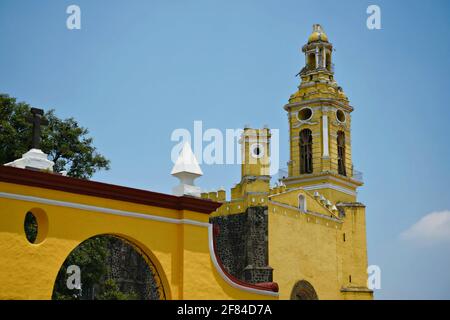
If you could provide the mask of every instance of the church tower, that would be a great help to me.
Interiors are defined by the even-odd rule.
[[[241,175],[242,177],[251,176],[269,176],[270,162],[270,149],[269,145],[270,137],[270,130],[266,128],[260,129],[245,128],[240,140],[242,153],[242,166]]]
[[[255,284],[275,282],[280,286],[280,299],[372,299],[374,293],[367,286],[367,257],[365,205],[356,200],[356,189],[363,184],[353,168],[351,146],[351,114],[353,110],[346,96],[334,79],[333,59],[333,47],[321,26],[316,24],[302,52],[305,56],[305,65],[300,72],[301,83],[284,108],[288,114],[290,138],[290,157],[288,172],[278,185],[270,186],[269,166],[271,137],[268,129],[244,129],[240,142],[242,150],[241,180],[231,188],[231,200],[225,200],[225,191],[203,193],[202,197],[224,203],[209,218],[216,231],[214,235],[218,256],[229,273],[242,281]]]
[[[341,87],[336,82],[334,78],[334,69],[332,61],[333,53],[333,47],[323,29],[320,25],[315,24],[312,32],[302,50],[305,56],[305,65],[299,73],[301,82],[296,93],[290,96],[289,103],[283,107],[288,112],[290,139],[290,160],[288,164],[288,177],[282,180],[288,188],[301,187],[307,190],[318,190],[328,198],[335,201],[356,201],[356,188],[362,185],[361,179],[355,179],[356,173],[353,169],[351,147],[351,113],[353,109]]]

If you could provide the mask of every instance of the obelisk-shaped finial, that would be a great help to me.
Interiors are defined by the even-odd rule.
[[[193,152],[189,144],[190,143],[185,142],[180,153],[178,158],[171,172],[171,176],[172,175],[180,180],[180,184],[173,188],[173,194],[177,196],[189,195],[199,197],[201,196],[201,188],[194,185],[194,180],[199,177],[203,175],[203,173]]]

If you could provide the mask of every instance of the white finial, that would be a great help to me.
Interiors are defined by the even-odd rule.
[[[29,168],[52,172],[53,170],[54,162],[47,159],[47,155],[42,150],[38,149],[31,149],[21,156],[23,157],[12,162],[5,164],[7,166],[15,167],[24,169]]]
[[[322,195],[320,197],[320,203],[321,201],[324,205],[325,204],[327,199]]]
[[[194,180],[199,177],[203,175],[203,173],[193,153],[189,143],[185,142],[177,160],[170,174],[174,176],[180,180],[180,184],[173,188],[173,194],[177,196],[190,195],[200,197],[201,192],[201,188],[194,186]]]

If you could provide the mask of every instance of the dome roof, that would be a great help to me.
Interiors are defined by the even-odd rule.
[[[308,39],[308,43],[319,41],[328,42],[328,38],[321,26],[320,24],[314,24],[313,27],[313,31],[311,35],[310,35]]]

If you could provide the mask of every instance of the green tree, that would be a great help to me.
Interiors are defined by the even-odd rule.
[[[94,237],[80,244],[67,258],[60,269],[55,284],[52,299],[59,300],[68,300],[93,299],[94,294],[93,290],[96,284],[101,283],[102,279],[108,274],[108,268],[107,259],[109,255],[109,251],[108,249],[110,238],[106,237]],[[67,269],[70,265],[75,265],[79,267],[81,271],[82,287],[82,291],[74,290],[69,290],[66,283],[68,278]]]
[[[62,120],[56,116],[54,110],[50,110],[45,113],[44,118],[48,119],[49,125],[42,128],[42,137],[41,150],[49,155],[49,160],[55,161],[54,172],[67,171],[68,176],[84,179],[88,179],[92,177],[95,172],[103,169],[108,170],[110,167],[110,161],[96,151],[96,149],[93,145],[93,139],[88,136],[89,132],[88,129],[81,127],[75,119],[71,118]],[[30,114],[31,107],[27,104],[22,102],[18,103],[16,99],[4,94],[0,94],[0,164],[8,163],[17,159],[30,149],[32,136],[32,124],[26,121]]]
[[[119,287],[116,283],[114,279],[107,279],[103,284],[101,292],[96,298],[99,300],[138,300],[139,298],[137,294],[133,292],[125,293],[121,291]]]
[[[114,237],[105,236],[92,238],[82,243],[70,254],[61,267],[54,285],[53,298],[58,300],[89,299],[100,299],[127,300],[140,298],[133,292],[122,292],[114,279],[110,278],[108,260],[111,254],[110,247],[115,241]],[[40,147],[54,163],[54,172],[67,171],[68,176],[84,179],[90,179],[96,171],[103,169],[108,170],[110,163],[106,158],[97,152],[87,129],[80,126],[75,119],[71,118],[62,120],[56,116],[54,110],[48,110],[43,117],[48,121],[48,125],[42,128],[41,143]],[[27,120],[31,114],[31,106],[23,102],[18,103],[15,98],[0,93],[0,165],[13,161],[19,158],[30,149],[32,138],[32,124]],[[66,282],[68,278],[67,269],[71,265],[80,266],[82,283],[81,290],[68,290]],[[30,242],[34,242],[37,235],[37,225],[36,220],[32,214],[27,214],[24,225],[26,234]]]
[[[103,235],[90,238],[82,243],[74,249],[64,262],[58,273],[54,287],[52,299],[57,300],[136,300],[141,298],[132,290],[129,292],[123,292],[112,277],[110,267],[111,247],[123,241],[113,236]],[[81,272],[81,290],[72,290],[68,289],[67,284],[68,275],[67,270],[70,265],[75,265],[79,267]]]

